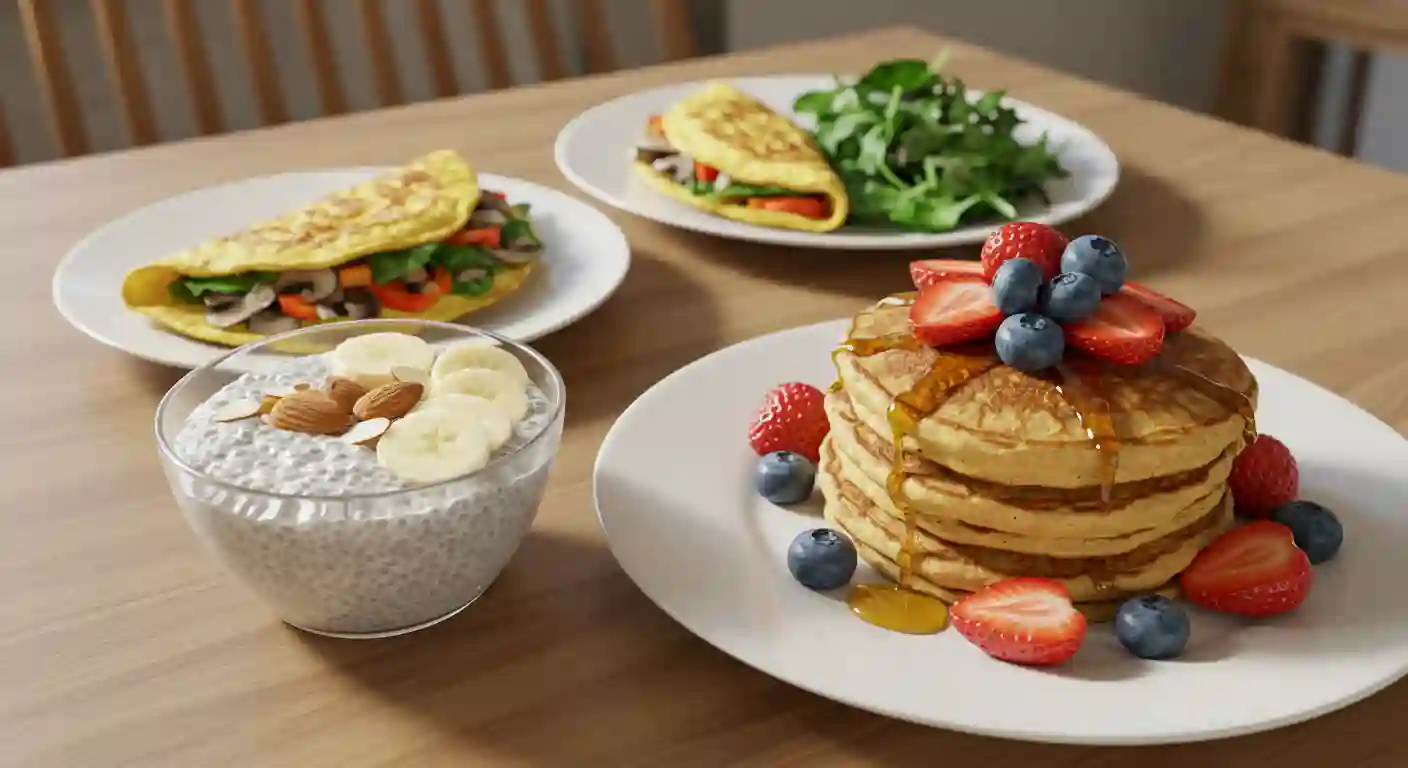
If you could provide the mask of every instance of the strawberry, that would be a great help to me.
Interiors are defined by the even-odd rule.
[[[1159,314],[1136,299],[1124,294],[1117,293],[1103,299],[1093,314],[1085,320],[1064,326],[1067,345],[1099,358],[1120,364],[1135,365],[1144,363],[1156,356],[1161,349],[1165,335],[1165,329]]]
[[[991,283],[999,265],[1011,259],[1021,257],[1035,262],[1041,269],[1045,279],[1050,280],[1060,272],[1061,257],[1068,243],[1067,238],[1057,230],[1047,225],[1030,222],[1013,222],[1000,227],[990,234],[981,249],[980,258],[985,279]]]
[[[795,382],[783,384],[770,390],[748,433],[749,444],[759,456],[778,451],[790,451],[806,457],[814,463],[819,461],[820,446],[829,431],[829,424],[824,409],[824,394],[814,386]]]
[[[979,277],[948,276],[946,280],[922,289],[910,310],[910,321],[916,337],[923,343],[933,346],[945,346],[987,337],[993,334],[1005,318],[993,302],[991,288]]]
[[[909,266],[910,274],[915,288],[922,290],[936,283],[949,279],[953,276],[983,277],[983,266],[980,262],[948,259],[931,259],[911,262]]]
[[[1298,469],[1296,461],[1287,447],[1277,439],[1268,435],[1260,436],[1235,459],[1229,480],[1229,485],[1234,497],[1236,512],[1242,516],[1267,518],[1276,507],[1296,499],[1298,495]]]
[[[952,625],[964,638],[995,658],[1024,665],[1043,666],[1058,664],[1070,658],[1079,649],[1086,632],[1086,618],[1073,607],[1068,591],[1059,583],[1045,578],[1015,578],[993,584],[961,600],[951,608]]]
[[[1196,317],[1196,311],[1180,302],[1139,283],[1127,282],[1120,288],[1120,293],[1129,295],[1157,312],[1163,321],[1166,333],[1175,333],[1183,330],[1192,325]]]
[[[1252,522],[1223,534],[1198,554],[1190,565],[1180,576],[1180,585],[1187,599],[1196,604],[1212,610],[1254,617],[1272,616],[1293,610],[1304,601],[1315,578],[1307,554],[1295,546],[1292,530],[1279,523],[1261,520]]]

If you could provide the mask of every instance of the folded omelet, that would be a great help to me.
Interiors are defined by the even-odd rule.
[[[634,167],[654,188],[686,204],[732,219],[763,226],[825,233],[841,226],[849,213],[846,189],[809,134],[759,101],[724,83],[714,83],[677,103],[647,127],[647,137],[636,149]]]
[[[481,193],[475,171],[457,152],[441,150],[288,214],[206,242],[129,272],[121,290],[125,305],[179,334],[232,347],[307,325],[349,319],[409,317],[447,322],[496,302],[517,290],[534,268],[543,246],[528,216],[528,205],[513,205],[497,192]]]

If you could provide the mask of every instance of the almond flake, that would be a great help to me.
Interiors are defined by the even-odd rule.
[[[261,403],[251,400],[239,400],[224,405],[215,412],[214,419],[218,422],[234,422],[255,416],[260,413]]]
[[[371,446],[390,427],[391,420],[383,417],[379,417],[358,422],[349,430],[338,438],[348,444],[360,446]]]

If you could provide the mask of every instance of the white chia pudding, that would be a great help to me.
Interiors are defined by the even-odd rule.
[[[307,382],[318,388],[329,374],[327,356],[317,355],[293,359],[267,372],[244,374],[195,408],[171,444],[176,457],[199,475],[167,467],[176,495],[193,529],[235,574],[272,605],[286,622],[317,632],[353,635],[389,632],[421,625],[456,611],[481,595],[508,562],[534,519],[563,425],[548,397],[531,382],[524,387],[529,407],[484,468],[463,478],[424,487],[408,483],[378,463],[376,451],[331,437],[275,428],[257,417],[223,423],[217,418],[221,408]]]

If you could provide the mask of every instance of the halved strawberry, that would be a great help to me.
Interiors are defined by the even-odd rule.
[[[921,290],[910,311],[910,321],[916,337],[923,343],[933,346],[945,346],[983,338],[993,334],[1004,318],[993,302],[990,286],[980,277],[951,277]]]
[[[1158,313],[1133,297],[1118,292],[1103,299],[1094,313],[1085,320],[1064,326],[1067,345],[1096,357],[1120,364],[1141,364],[1155,357],[1161,350],[1165,335],[1164,325]]]
[[[1180,302],[1139,283],[1127,282],[1120,288],[1120,293],[1131,295],[1158,313],[1163,321],[1166,333],[1176,333],[1192,325],[1196,317],[1196,311]]]
[[[1256,617],[1277,615],[1294,609],[1304,601],[1314,581],[1314,573],[1306,553],[1296,547],[1292,531],[1282,524],[1264,520],[1257,520],[1225,533],[1200,552],[1180,577],[1180,585],[1188,600],[1211,610]]]
[[[984,273],[981,262],[949,259],[930,259],[911,262],[909,266],[910,274],[915,288],[922,290],[934,284],[956,276],[963,277],[982,277]]]
[[[1060,583],[1045,578],[1015,578],[996,583],[961,600],[952,607],[951,614],[953,626],[964,638],[995,658],[1024,665],[1043,666],[1058,664],[1072,657],[1082,644],[1086,631],[1086,619],[1073,605],[1067,591]]]

